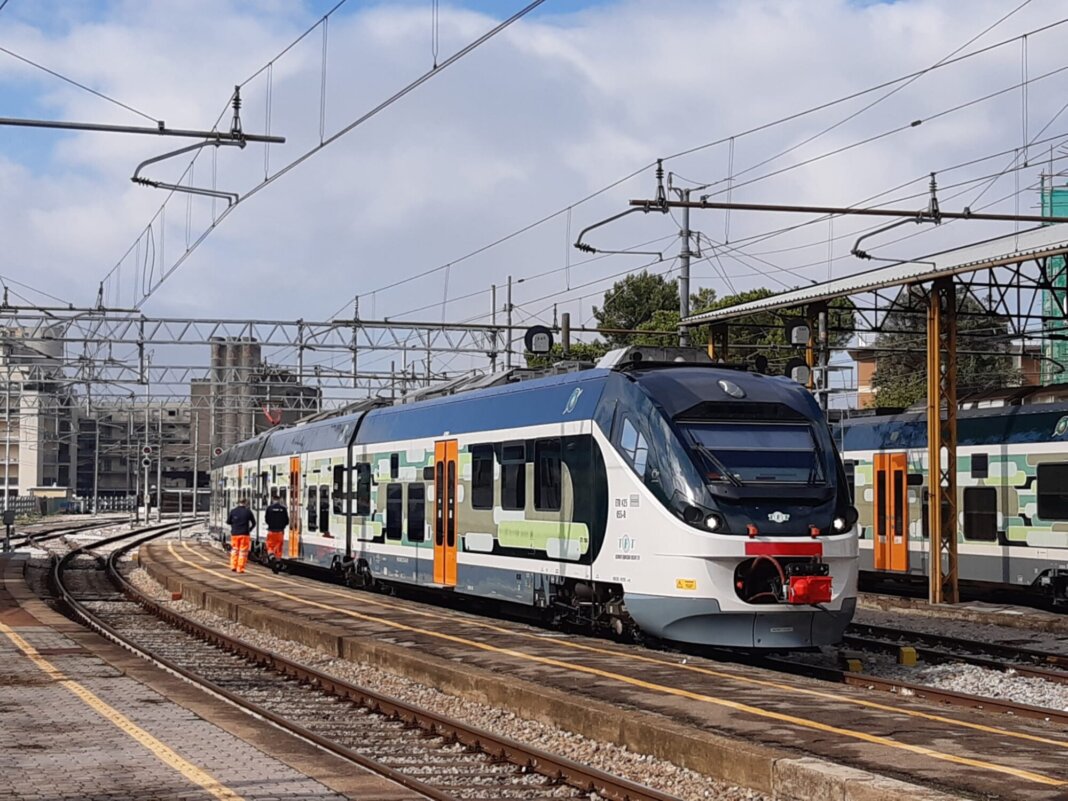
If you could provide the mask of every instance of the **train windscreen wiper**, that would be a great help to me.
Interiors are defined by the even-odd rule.
[[[708,447],[695,441],[691,440],[691,446],[703,455],[720,473],[724,477],[735,486],[743,486],[743,482],[728,469],[713,453]]]

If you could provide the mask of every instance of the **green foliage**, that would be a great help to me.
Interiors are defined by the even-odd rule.
[[[926,344],[926,300],[920,292],[906,288],[899,293],[897,303],[903,310],[887,313],[881,332],[872,343],[876,349],[893,349],[894,352],[877,352],[875,373],[872,382],[875,393],[875,406],[885,408],[904,408],[923,400],[927,395]],[[1020,376],[1008,351],[1010,339],[1008,321],[1003,317],[990,313],[978,299],[969,294],[958,299],[957,388],[959,397],[1020,384]]]
[[[662,276],[644,272],[629,275],[617,282],[605,293],[602,308],[594,307],[593,313],[600,329],[636,329],[644,327],[648,329],[658,312],[675,309],[677,326],[678,286],[676,280],[668,281]],[[606,340],[611,347],[618,347],[634,343],[631,335],[607,333]]]
[[[774,371],[781,370],[787,361],[801,354],[801,349],[787,346],[783,315],[779,312],[760,312],[728,322],[728,358],[732,361],[750,361],[758,354],[762,354],[769,359],[769,367]],[[765,288],[759,288],[717,298],[714,290],[704,289],[691,297],[691,309],[694,314],[721,309],[769,297],[777,293]],[[832,348],[840,348],[847,344],[852,335],[854,315],[852,303],[847,299],[838,299],[830,303],[829,328],[829,342]],[[677,329],[679,318],[677,309],[659,311],[644,328],[648,330],[673,331]],[[636,336],[634,344],[669,346],[677,344],[677,338],[651,334]],[[701,326],[690,329],[690,342],[699,347],[708,343],[711,332],[711,326]]]
[[[627,334],[605,333],[605,341],[572,344],[571,359],[595,361],[610,349],[630,345],[670,347],[678,344],[678,283],[644,271],[619,280],[605,293],[603,307],[593,309],[600,329],[630,329],[649,333]],[[752,361],[758,353],[767,356],[772,371],[780,371],[788,360],[803,354],[803,349],[787,346],[782,315],[778,312],[761,312],[728,323],[728,356],[731,361]],[[691,311],[696,313],[724,308],[772,296],[776,292],[761,288],[721,297],[711,288],[705,287],[691,294]],[[854,310],[848,298],[831,301],[829,323],[831,348],[842,348],[852,337]],[[550,353],[543,356],[526,354],[529,367],[544,367],[565,359],[558,343]],[[703,347],[709,342],[710,326],[691,328],[690,341],[695,347]]]
[[[557,362],[566,361],[584,361],[596,363],[610,348],[606,343],[598,340],[593,342],[572,342],[569,355],[564,355],[561,343],[555,343],[548,354],[536,354],[526,353],[525,357],[528,368],[542,368],[551,366]]]

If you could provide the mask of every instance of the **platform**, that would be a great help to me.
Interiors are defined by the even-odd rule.
[[[351,766],[259,721],[161,671],[54,612],[32,594],[22,578],[23,556],[0,556],[0,799],[222,799],[251,801],[354,798],[406,801],[414,795],[389,781]]]
[[[371,663],[445,691],[507,708],[520,715],[666,759],[718,778],[771,793],[784,788],[792,773],[795,781],[824,781],[835,790],[825,798],[875,799],[944,797],[931,790],[903,787],[897,780],[960,795],[989,798],[1068,799],[1068,733],[1048,724],[952,708],[759,670],[570,635],[286,575],[276,575],[257,565],[239,577],[228,571],[225,554],[212,546],[170,542],[143,548],[139,558],[151,574],[183,598],[230,619],[353,660]]]

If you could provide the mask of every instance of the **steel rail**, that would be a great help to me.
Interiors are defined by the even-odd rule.
[[[584,792],[595,793],[612,801],[678,801],[672,796],[449,718],[361,686],[355,685],[192,621],[168,609],[140,592],[118,571],[117,562],[123,553],[176,527],[172,525],[161,529],[129,532],[73,550],[57,562],[53,573],[56,590],[63,600],[90,627],[117,644],[189,682],[309,742],[436,801],[454,801],[453,797],[396,769],[377,762],[254,703],[132,642],[87,609],[62,585],[62,569],[75,556],[91,548],[140,534],[147,534],[108,555],[106,566],[108,577],[132,601],[164,621],[203,640],[281,674],[313,685],[323,692],[345,699],[378,713],[484,753],[494,759],[506,761],[555,782],[564,782]]]
[[[857,635],[888,639],[894,638],[919,642],[936,648],[941,647],[954,648],[1003,659],[1027,662],[1034,665],[1044,665],[1068,669],[1068,654],[1061,654],[1023,647],[971,640],[943,635],[876,625],[851,623],[849,631]]]
[[[941,704],[1005,713],[1018,717],[1049,721],[1061,725],[1068,726],[1068,711],[1017,703],[1012,701],[951,691],[925,685],[881,677],[865,673],[856,673],[826,665],[798,663],[783,657],[758,654],[743,654],[720,649],[703,649],[702,654],[723,660],[835,684],[843,684],[863,689],[892,693],[901,697],[914,697]]]
[[[97,520],[91,523],[74,526],[63,526],[56,528],[50,528],[40,531],[26,532],[11,537],[12,548],[23,547],[49,541],[73,533],[81,532],[99,528],[121,522],[126,519],[125,515],[105,520]]]
[[[547,777],[615,801],[677,801],[673,797],[601,771],[523,744],[338,678],[200,624],[163,607],[137,590],[116,571],[113,577],[118,579],[125,594],[144,608],[174,626],[273,670],[316,686],[321,690],[361,705],[372,711],[420,728],[432,735],[443,736],[470,748],[479,750],[496,759],[504,760]],[[348,751],[308,731],[309,738],[329,749]],[[383,767],[351,751],[361,764],[382,773]],[[412,780],[402,774],[389,775],[407,787]],[[434,797],[435,790],[412,787]]]
[[[918,656],[931,663],[941,663],[960,662],[978,667],[1005,672],[1011,671],[1022,677],[1035,678],[1057,683],[1068,684],[1068,672],[1050,670],[1016,662],[1005,661],[922,646],[914,647]],[[846,635],[842,641],[851,647],[888,653],[895,653],[904,643],[881,639]]]
[[[1039,707],[996,698],[966,694],[920,684],[899,681],[865,674],[842,671],[842,683],[850,686],[883,691],[900,695],[906,695],[938,703],[1004,713],[1017,717],[1044,720],[1063,726],[1068,726],[1068,712],[1045,707]]]

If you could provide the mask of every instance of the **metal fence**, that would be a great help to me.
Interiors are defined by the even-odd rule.
[[[44,514],[47,508],[46,499],[27,496],[16,496],[7,498],[6,503],[6,509],[14,509],[17,516],[22,516],[40,514]]]

